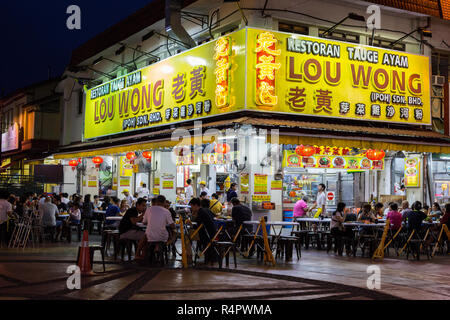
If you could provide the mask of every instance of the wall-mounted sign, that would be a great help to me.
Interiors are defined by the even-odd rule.
[[[19,148],[19,124],[15,123],[9,127],[7,131],[1,135],[1,152],[5,152],[17,149]]]
[[[268,192],[268,186],[267,188],[268,180],[268,176],[265,174],[254,174],[254,194],[267,194]]]
[[[384,170],[384,160],[379,160],[373,161],[360,154],[352,156],[315,155],[308,157],[303,157],[298,155],[293,151],[284,150],[283,167],[312,168],[330,168],[337,169],[356,170],[360,169],[369,170]]]
[[[177,122],[185,121],[237,110],[244,107],[244,97],[245,77],[241,76],[245,74],[245,42],[245,30],[241,30],[146,67],[132,73],[85,91],[86,95],[86,106],[84,134],[84,138],[87,139]],[[243,89],[233,93],[231,84]]]
[[[133,173],[133,164],[130,163],[130,159],[129,161],[125,156],[120,156],[120,176],[125,177],[131,177]]]
[[[282,180],[272,180],[271,183],[271,190],[282,190]]]
[[[405,167],[405,187],[420,187],[420,159],[417,157],[408,157],[404,159]]]
[[[430,124],[430,88],[429,57],[361,45],[328,40],[300,35],[247,28],[247,95],[246,108],[263,111],[293,113],[301,115],[416,124]]]
[[[122,187],[130,187],[131,185],[131,178],[129,177],[120,177],[119,182],[119,186]]]
[[[247,173],[241,173],[240,178],[240,187],[239,189],[241,194],[248,194],[249,192],[249,174]]]
[[[252,195],[252,202],[270,202],[271,200],[271,196],[269,195]]]
[[[84,131],[84,138],[88,139],[231,112],[245,109],[266,112],[277,112],[313,116],[427,125],[431,124],[429,58],[424,56],[307,36],[249,28],[245,28],[220,38],[86,91],[86,107]]]

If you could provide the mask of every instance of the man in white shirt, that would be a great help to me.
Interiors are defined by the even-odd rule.
[[[142,198],[150,196],[149,195],[149,189],[148,189],[146,184],[145,183],[141,185],[143,186],[141,187],[137,190],[138,194],[138,198]]]
[[[56,241],[61,230],[62,225],[62,221],[56,220],[56,218],[59,213],[57,206],[51,202],[51,198],[47,196],[44,198],[44,202],[39,208],[42,219],[42,226],[50,228],[52,237],[52,241]],[[55,229],[57,233],[55,238],[54,235]]]
[[[6,243],[7,223],[6,222],[8,218],[8,216],[12,216],[13,210],[11,203],[7,202],[8,196],[9,196],[7,192],[0,192],[0,233],[1,237],[0,241],[2,241]]]
[[[192,199],[194,195],[193,188],[191,185],[192,181],[191,179],[187,179],[186,182],[188,185],[185,189],[185,199],[188,204],[191,199]]]
[[[131,196],[128,189],[124,189],[122,192],[124,195],[126,200],[127,200],[129,207],[132,207],[133,206],[133,202],[134,200],[133,196]]]
[[[210,194],[209,190],[206,186],[206,182],[205,181],[201,181],[200,184],[200,195],[202,192],[206,192],[207,194],[206,198],[208,199],[210,198]]]
[[[326,216],[327,215],[326,206],[326,197],[325,193],[326,187],[322,182],[318,187],[318,192],[316,201],[311,210],[317,207],[319,209],[321,209],[321,214],[322,216]]]

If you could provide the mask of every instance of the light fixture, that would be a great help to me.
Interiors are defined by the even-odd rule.
[[[156,31],[152,30],[146,34],[142,37],[142,42],[146,41],[147,40],[152,37],[155,33],[155,32]]]
[[[326,36],[327,34],[332,32],[338,26],[348,19],[365,22],[365,20],[364,16],[359,15],[355,13],[349,13],[347,16],[328,29],[321,34],[321,36]]]
[[[103,58],[101,55],[100,57],[93,61],[92,65],[95,65],[99,63],[103,60]]]
[[[125,51],[125,47],[126,48],[123,44],[115,53],[116,56],[121,54]]]

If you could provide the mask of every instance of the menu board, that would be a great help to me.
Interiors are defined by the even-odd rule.
[[[242,173],[240,179],[240,193],[243,194],[248,194],[249,192],[249,174],[247,173]]]
[[[359,169],[374,170],[384,170],[384,160],[373,161],[362,155],[316,155],[308,157],[303,157],[296,154],[295,151],[291,151],[285,150],[284,157],[283,166],[286,167],[309,168],[329,168],[338,169],[355,170]]]
[[[269,195],[252,195],[252,202],[270,202],[271,200],[271,196]]]
[[[160,178],[159,177],[155,177],[154,180],[154,184],[155,188],[156,186],[160,186]]]
[[[125,156],[121,156],[120,159],[120,176],[125,177],[131,177],[133,173],[133,166],[130,162]]]
[[[406,188],[407,187],[420,187],[420,161],[418,157],[406,157],[404,163],[405,161],[405,179],[404,179]]]
[[[161,194],[160,193],[160,189],[158,188],[153,188],[152,193],[152,194],[157,195]]]
[[[162,184],[163,189],[173,189],[174,187],[174,183],[173,179],[169,180],[163,180],[163,186]]]
[[[271,190],[282,190],[282,180],[272,180],[271,183]]]
[[[176,165],[183,165],[206,164],[214,164],[221,165],[228,164],[237,159],[237,152],[230,152],[225,154],[219,153],[201,153],[200,157],[196,157],[194,153],[190,153],[189,155],[183,156],[176,156]]]
[[[130,187],[130,180],[132,180],[128,177],[120,177],[120,183],[120,187]]]
[[[268,190],[267,184],[268,180],[268,178],[266,174],[254,174],[254,194],[267,194]]]

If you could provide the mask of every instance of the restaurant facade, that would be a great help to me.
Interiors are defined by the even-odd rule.
[[[270,219],[289,219],[295,202],[305,196],[314,203],[319,183],[325,183],[329,211],[342,201],[352,208],[358,208],[363,202],[401,200],[430,202],[448,200],[446,154],[450,154],[450,139],[447,135],[433,130],[431,63],[429,55],[407,42],[402,51],[362,44],[336,40],[336,38],[280,31],[289,18],[280,14],[276,28],[246,11],[247,27],[243,22],[244,18],[218,26],[214,39],[176,54],[152,60],[150,64],[130,71],[127,67],[110,79],[104,79],[101,84],[83,83],[79,79],[93,69],[100,53],[89,57],[89,68],[67,71],[67,77],[60,84],[61,91],[66,95],[71,81],[84,95],[76,102],[72,91],[65,108],[68,126],[83,131],[80,141],[63,142],[62,148],[52,158],[64,165],[65,182],[61,192],[122,196],[125,189],[135,194],[145,182],[152,195],[164,194],[171,202],[182,202],[187,179],[191,179],[195,194],[200,195],[200,182],[205,182],[210,194],[217,193],[222,202],[231,183],[236,183],[240,200],[252,207],[254,213],[270,214]],[[82,112],[73,117],[66,111],[77,102]],[[320,5],[332,7],[335,2],[323,1]],[[403,184],[407,188],[404,195],[400,189]],[[306,26],[296,21],[293,26]]]

